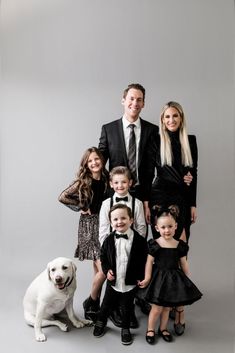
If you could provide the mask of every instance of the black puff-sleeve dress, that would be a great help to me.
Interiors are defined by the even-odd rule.
[[[143,289],[139,289],[137,295],[140,299],[144,299],[148,302],[167,307],[172,307],[191,304],[201,298],[202,294],[196,286],[184,273],[179,267],[179,262],[180,258],[186,256],[189,248],[187,244],[180,239],[177,248],[162,248],[154,239],[148,240],[149,254],[153,256],[155,260],[154,261],[151,281],[147,287]]]

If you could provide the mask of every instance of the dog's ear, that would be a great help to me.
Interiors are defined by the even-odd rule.
[[[50,265],[50,261],[47,265],[47,269],[48,279],[51,280],[50,274],[50,270],[51,266]]]
[[[73,261],[72,260],[72,265],[73,275],[77,274],[76,273],[77,267]]]

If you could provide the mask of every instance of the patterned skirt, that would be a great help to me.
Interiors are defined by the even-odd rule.
[[[100,258],[100,253],[99,230],[99,215],[93,215],[81,214],[80,217],[78,229],[78,244],[75,253],[74,257],[78,258],[78,260],[82,261],[86,259],[89,260],[96,260]]]

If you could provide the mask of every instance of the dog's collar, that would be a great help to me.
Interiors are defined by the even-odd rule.
[[[65,283],[63,288],[60,289],[64,289],[65,287],[69,287],[73,281],[74,277],[73,276],[70,281],[70,278],[71,277],[68,277]]]
[[[66,287],[70,286],[73,281],[74,277],[73,276],[69,282],[69,277],[65,283],[65,287]]]

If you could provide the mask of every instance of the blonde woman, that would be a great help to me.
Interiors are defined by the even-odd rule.
[[[155,167],[157,171],[157,176],[154,181],[152,187],[150,206],[152,210],[152,220],[155,216],[154,209],[156,205],[168,207],[173,204],[178,205],[180,213],[177,222],[178,226],[174,237],[177,240],[181,239],[188,243],[190,232],[190,225],[195,222],[197,217],[196,206],[197,176],[197,168],[198,154],[196,136],[187,134],[185,115],[182,107],[178,102],[170,101],[164,105],[160,115],[159,134],[154,145],[154,149]],[[175,322],[175,331],[178,336],[184,334],[185,325],[183,308],[177,308]],[[152,228],[153,237],[158,239],[159,235],[153,225]]]

